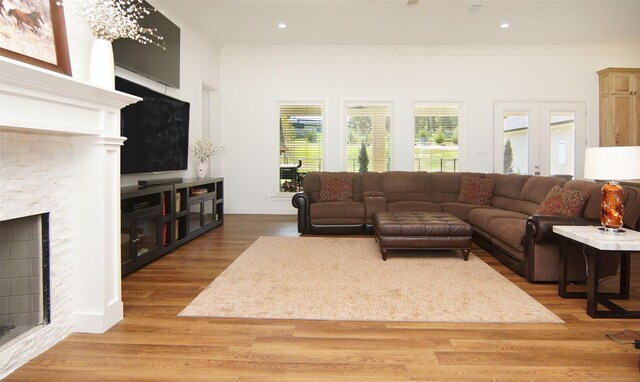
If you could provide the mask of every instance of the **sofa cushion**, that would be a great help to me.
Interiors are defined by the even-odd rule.
[[[457,202],[459,196],[462,179],[462,177],[482,178],[484,174],[478,173],[469,173],[463,172],[459,173],[443,172],[434,172],[429,173],[431,186],[431,201],[436,203],[451,202]]]
[[[485,178],[494,179],[495,183],[491,206],[511,211],[516,211],[516,205],[520,198],[524,186],[531,176],[529,175],[509,174],[509,175],[495,173],[497,174],[485,174]]]
[[[337,225],[344,224],[364,224],[364,220],[365,212],[364,203],[356,202],[334,202],[312,203],[310,207],[311,224],[333,224]]]
[[[365,172],[360,174],[361,180],[361,185],[363,193],[363,197],[365,192],[378,192],[383,193],[383,188],[382,184],[383,178],[384,173],[374,172]]]
[[[325,172],[311,171],[313,172],[308,172],[304,178],[303,187],[304,192],[309,196],[311,203],[315,203],[319,201],[320,197],[321,177],[325,174],[347,175],[352,177],[353,196],[352,200],[358,202],[362,201],[362,196],[361,177],[359,173],[339,172]]]
[[[388,202],[409,201],[416,201],[431,202],[431,189],[429,173],[423,172],[389,171],[382,174],[382,190],[385,194]]]
[[[492,179],[465,177],[461,179],[460,193],[458,199],[458,203],[464,203],[480,205],[488,205],[491,203],[495,181]]]
[[[319,202],[344,201],[353,201],[353,183],[351,175],[347,174],[333,174],[325,173],[320,176],[320,195]]]
[[[469,212],[469,223],[483,231],[493,234],[489,227],[490,222],[494,219],[499,218],[515,218],[527,220],[528,215],[516,212],[493,208],[477,208]]]
[[[545,200],[541,204],[536,213],[539,215],[556,215],[572,217],[580,217],[590,195],[589,193],[581,191],[562,188],[558,186],[554,186],[549,192]]]
[[[452,202],[446,202],[441,204],[443,210],[441,211],[449,213],[465,221],[468,221],[468,216],[471,211],[478,208],[490,208],[492,207],[464,203]]]
[[[533,176],[528,179],[523,188],[521,193],[520,200],[516,202],[515,211],[531,215],[533,215],[540,205],[545,199],[550,190],[555,186],[562,186],[566,183],[565,179],[559,177],[543,176]]]
[[[526,226],[526,219],[516,218],[495,218],[490,221],[488,226],[490,234],[494,237],[520,252],[524,252],[524,238]]]
[[[442,212],[442,206],[436,203],[416,201],[402,201],[398,202],[389,202],[387,205],[387,211],[396,211],[419,212]]]

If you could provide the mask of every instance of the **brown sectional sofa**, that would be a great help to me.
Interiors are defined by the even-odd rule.
[[[371,233],[372,214],[381,211],[440,211],[447,212],[469,223],[472,227],[474,241],[531,282],[556,282],[558,278],[558,261],[560,241],[552,231],[553,225],[599,225],[601,183],[578,180],[567,181],[560,177],[474,173],[414,172],[391,171],[382,173],[331,173],[351,176],[353,189],[352,201],[320,201],[321,175],[329,173],[315,172],[307,174],[304,181],[304,191],[293,196],[292,203],[298,210],[298,229],[300,233],[317,234],[356,234]],[[583,191],[591,195],[580,217],[571,218],[563,216],[537,216],[536,211],[551,189],[556,185],[564,188]],[[462,177],[489,178],[495,181],[490,205],[478,205],[458,202]],[[625,186],[625,227],[638,230],[640,226],[640,189]],[[570,259],[571,264],[569,278],[573,280],[584,280],[586,276],[584,256],[579,248],[571,248]],[[618,264],[617,260],[607,259],[604,275],[615,274]]]

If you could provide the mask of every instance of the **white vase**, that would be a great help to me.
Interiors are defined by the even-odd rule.
[[[196,176],[198,179],[202,179],[207,177],[209,165],[208,161],[204,161],[206,162],[197,162],[196,165]]]
[[[115,84],[114,61],[112,44],[110,41],[102,39],[94,39],[92,43],[89,65],[89,82],[95,85],[110,89],[115,89]]]

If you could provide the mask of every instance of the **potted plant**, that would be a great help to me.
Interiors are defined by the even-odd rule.
[[[196,138],[195,142],[190,146],[190,150],[193,155],[196,159],[196,177],[200,179],[207,177],[209,161],[207,160],[212,156],[218,151],[223,147],[215,145],[209,138],[204,139]]]

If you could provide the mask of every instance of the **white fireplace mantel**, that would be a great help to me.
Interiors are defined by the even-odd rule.
[[[0,126],[40,131],[71,134],[119,136],[119,110],[126,105],[137,102],[140,98],[124,93],[97,87],[85,82],[79,81],[67,76],[0,57]]]
[[[73,331],[99,333],[105,331],[123,318],[120,285],[120,147],[126,138],[120,136],[119,111],[123,107],[141,99],[115,90],[97,87],[70,77],[0,57],[0,131],[31,134],[49,134],[68,137],[73,147],[72,191],[68,205],[71,210],[72,244],[73,280],[56,280],[51,282],[68,282],[73,294]],[[0,210],[0,220],[16,218],[12,214],[17,209]]]

